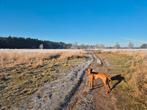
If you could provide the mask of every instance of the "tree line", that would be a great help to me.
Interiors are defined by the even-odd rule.
[[[137,47],[136,48],[132,42],[129,42],[127,46],[122,46],[118,43],[117,43],[112,46],[106,46],[102,44],[91,45],[87,45],[81,44],[80,45],[77,43],[72,44],[71,47],[71,48],[76,49],[74,48],[81,49],[146,49],[147,47],[147,43],[141,44],[141,45]]]
[[[128,46],[124,47],[123,47],[118,43],[117,43],[113,46],[108,47],[108,45],[106,48],[106,46],[102,44],[90,45],[80,44],[80,45],[77,43],[69,44],[62,42],[56,42],[44,40],[40,40],[31,38],[15,37],[9,36],[7,37],[0,37],[0,48],[19,49],[39,49],[37,48],[44,49],[105,49],[103,48],[110,49],[119,49],[123,48],[127,49],[128,48],[132,49],[147,48],[147,43],[145,43],[138,47],[134,47],[134,44],[131,42],[128,43]]]
[[[15,37],[7,36],[9,37],[0,37],[0,48],[4,48],[15,49],[15,48],[20,49],[35,49],[39,48],[50,49],[61,49],[70,48],[71,44],[67,44],[63,42],[56,42],[44,40],[40,40],[31,38]]]

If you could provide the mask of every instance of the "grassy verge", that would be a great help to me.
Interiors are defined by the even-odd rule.
[[[101,55],[105,58],[107,59],[111,66],[111,70],[109,72],[111,73],[112,79],[112,84],[111,84],[113,88],[112,90],[112,94],[116,97],[116,103],[119,109],[124,110],[143,110],[147,109],[147,100],[146,102],[147,97],[146,93],[147,93],[146,89],[147,87],[147,74],[146,67],[147,69],[146,61],[147,61],[145,57],[141,57],[140,55],[131,55],[115,52],[106,52],[98,54]]]

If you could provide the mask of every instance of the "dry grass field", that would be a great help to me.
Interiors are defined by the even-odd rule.
[[[24,110],[31,109],[38,110],[36,109],[49,110],[61,109],[70,110],[100,110],[98,109],[107,110],[147,110],[147,69],[147,51],[145,50],[138,51],[138,50],[133,51],[129,50],[94,50],[90,51],[86,50],[25,50],[16,50],[18,49],[11,50],[0,50],[0,109],[5,110],[13,110],[22,109]],[[90,63],[94,63],[93,69],[96,71],[101,71],[106,72],[111,75],[111,80],[110,84],[112,88],[110,95],[110,97],[106,97],[104,94],[103,86],[100,81],[95,81],[95,85],[101,84],[95,89],[89,90],[85,83],[87,79],[84,72]],[[98,65],[98,60],[102,60],[102,65]]]
[[[85,52],[81,50],[30,50],[0,50],[0,101],[0,108],[10,109],[15,106],[18,107],[23,102],[30,96],[35,93],[38,89],[46,84],[56,80],[63,77],[61,75],[65,76],[73,70],[77,66],[81,65],[87,61],[87,57],[83,55]]]

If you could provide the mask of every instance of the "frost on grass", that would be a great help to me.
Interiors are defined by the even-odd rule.
[[[22,110],[29,109],[39,109],[50,110],[61,109],[67,104],[70,99],[70,98],[73,94],[74,90],[79,83],[79,79],[80,81],[84,73],[84,70],[87,68],[91,61],[89,61],[85,64],[82,64],[78,65],[69,73],[67,74],[63,73],[62,72],[63,76],[59,78],[59,79],[47,84],[46,84],[42,87],[34,94],[24,102],[24,103],[16,107]]]
[[[52,102],[54,102],[57,100],[61,98],[62,100],[61,94],[62,93],[63,95],[65,89],[67,88],[67,92],[69,92],[72,87],[72,84],[70,85],[69,81],[75,81],[75,80],[78,76],[77,72],[81,70],[80,68],[83,68],[84,64],[89,58],[83,56],[85,55],[83,51],[79,50],[75,51],[75,50],[25,50],[0,50],[0,109],[23,109],[27,109],[32,107],[32,103],[36,103],[35,107],[37,106],[39,109],[40,104],[38,100],[48,101],[48,97],[50,101],[54,95],[61,95],[60,97],[55,98],[56,100]],[[69,96],[65,94],[66,98],[63,100],[67,100]],[[35,97],[36,95],[36,102],[30,100],[34,100],[33,96]],[[78,57],[73,57],[76,55],[80,56]],[[51,103],[45,105],[50,106],[49,104],[53,104]],[[64,106],[64,103],[59,104]],[[75,70],[74,71],[70,73],[71,70]],[[49,90],[47,94],[46,89]],[[67,81],[69,85],[67,87]],[[55,91],[55,94],[51,93]],[[73,73],[73,75],[69,75]],[[46,93],[46,95],[42,95],[45,94]],[[75,84],[74,82],[73,85]]]

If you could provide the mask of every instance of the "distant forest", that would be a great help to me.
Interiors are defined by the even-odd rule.
[[[1,48],[16,49],[14,48],[19,49],[36,49],[40,48],[49,49],[63,49],[70,48],[71,46],[71,44],[67,44],[63,42],[56,42],[44,40],[41,40],[29,38],[16,37],[12,37],[11,36],[7,37],[0,37],[0,48]]]
[[[134,44],[131,42],[128,43],[128,46],[124,47],[123,47],[118,43],[117,43],[113,46],[109,47],[105,47],[105,45],[101,44],[92,45],[88,45],[80,44],[80,45],[77,43],[72,44],[68,44],[63,42],[56,42],[44,40],[40,40],[31,38],[15,37],[10,36],[6,37],[0,37],[0,48],[6,49],[4,48],[13,49],[39,49],[37,48],[44,49],[70,49],[68,48],[75,49],[134,49],[147,48],[147,43],[145,43],[141,45],[138,47],[134,47]]]

